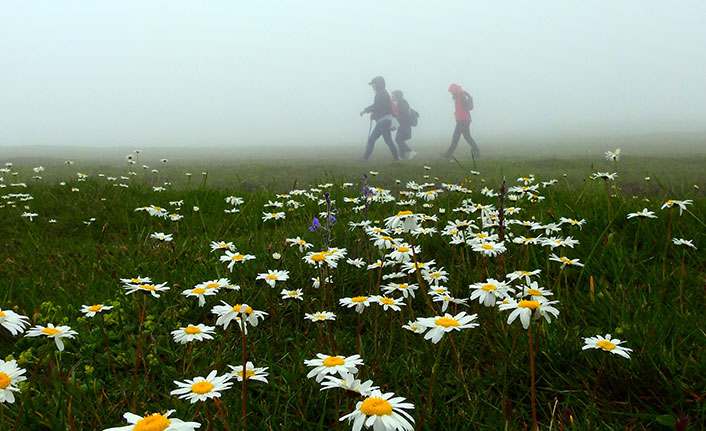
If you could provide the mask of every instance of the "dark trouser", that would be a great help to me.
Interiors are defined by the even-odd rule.
[[[374,148],[375,143],[381,135],[390,149],[395,160],[399,160],[397,149],[392,139],[390,127],[391,125],[391,120],[385,120],[377,123],[368,139],[365,154],[362,159],[366,160],[369,158]]]
[[[450,146],[446,153],[447,157],[451,157],[457,146],[461,135],[463,135],[464,139],[468,142],[471,147],[474,158],[479,156],[479,149],[476,143],[471,136],[470,131],[470,121],[457,121]]]
[[[400,126],[397,130],[396,137],[395,135],[395,140],[398,145],[399,149],[399,155],[402,160],[407,153],[408,154],[413,150],[407,145],[406,141],[411,138],[411,127],[409,126],[404,127]]]

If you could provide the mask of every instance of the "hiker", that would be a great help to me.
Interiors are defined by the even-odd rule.
[[[470,127],[471,119],[470,112],[473,108],[473,100],[469,93],[463,90],[462,87],[455,83],[450,85],[448,90],[451,94],[452,98],[455,102],[455,112],[456,126],[454,130],[450,147],[445,153],[440,153],[441,157],[450,159],[456,148],[461,135],[463,135],[464,139],[468,142],[471,147],[473,158],[480,158],[480,154],[478,146],[471,136],[470,131]]]
[[[383,77],[377,76],[369,82],[375,92],[374,103],[364,109],[360,113],[361,117],[367,113],[371,113],[371,123],[374,119],[376,124],[368,138],[366,150],[364,155],[361,161],[367,161],[373,150],[376,141],[381,135],[390,149],[394,160],[399,161],[397,149],[391,137],[391,126],[393,118],[392,104],[390,96],[385,87],[385,81]]]
[[[400,160],[412,160],[418,153],[412,150],[405,142],[411,138],[412,127],[416,126],[416,122],[418,117],[418,113],[410,108],[409,103],[404,98],[402,90],[396,90],[391,93],[393,102],[396,106],[397,110],[397,114],[396,118],[399,125],[395,137],[395,141],[399,148],[399,156]]]

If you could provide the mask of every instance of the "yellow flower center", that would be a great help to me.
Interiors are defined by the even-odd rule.
[[[232,255],[231,259],[234,260],[238,261],[243,260],[244,256],[244,255],[243,255],[239,253]]]
[[[440,317],[435,322],[437,326],[450,327],[458,327],[459,325],[458,321],[454,318]]]
[[[380,302],[384,304],[389,305],[395,304],[395,301],[391,299],[386,297],[382,297],[381,299],[380,297]]]
[[[302,245],[306,244],[306,241],[302,239],[300,239],[299,242],[300,245]]]
[[[327,316],[322,314],[316,314],[313,316],[317,319],[322,320],[327,318]]]
[[[278,216],[278,213],[271,213],[271,216],[274,217]]]
[[[364,414],[368,416],[386,416],[392,414],[392,408],[391,404],[387,401],[381,398],[375,397],[371,397],[364,400],[359,410]]]
[[[526,291],[527,294],[533,296],[543,296],[541,291],[537,289],[533,289],[531,288]]]
[[[156,291],[156,287],[154,285],[150,285],[144,284],[139,286],[140,289],[152,291]]]
[[[11,384],[11,380],[7,374],[3,372],[0,372],[0,389],[4,389],[6,388]]]
[[[156,210],[162,210],[162,208],[158,206],[154,206],[153,209]]]
[[[135,425],[133,429],[135,431],[162,431],[168,428],[170,424],[170,420],[166,417],[159,413],[155,413],[155,414],[145,417],[139,420]]]
[[[352,302],[357,303],[361,303],[366,301],[367,299],[367,297],[363,296],[356,296],[351,299]]]
[[[192,291],[193,294],[197,294],[199,295],[204,294],[206,290],[203,288],[194,288]]]
[[[142,280],[138,278],[134,278],[130,281],[134,284],[140,283],[141,281]]]
[[[0,309],[0,318],[5,317],[6,317],[6,314],[2,311]]]
[[[331,367],[344,365],[344,361],[343,358],[336,356],[330,356],[323,360],[323,365],[327,367]]]
[[[277,275],[273,274],[270,274],[266,276],[267,279],[272,280],[278,280],[278,279]]]
[[[597,346],[605,350],[610,351],[616,348],[615,344],[609,341],[605,340],[601,340],[597,342]]]
[[[42,330],[42,334],[43,333],[49,336],[55,335],[61,333],[61,331],[57,329],[48,327]]]
[[[103,307],[103,305],[99,304],[95,304],[97,305],[90,306],[88,309],[89,312],[96,312],[100,311]]]
[[[475,237],[480,238],[487,238],[487,235],[482,233],[479,233],[475,235],[477,236]]]
[[[532,310],[539,308],[540,304],[538,301],[532,300],[523,300],[518,303],[518,307],[524,308],[528,308]]]
[[[252,370],[246,370],[245,374],[245,378],[248,379],[256,375],[254,371]],[[239,377],[243,378],[243,372],[242,370],[237,373]]]
[[[191,386],[191,391],[197,394],[204,394],[209,392],[214,388],[213,384],[207,381],[203,381],[196,383]]]
[[[405,283],[401,284],[398,284],[397,287],[399,289],[406,289],[408,288],[408,284],[404,284]]]
[[[398,217],[403,216],[408,216],[413,215],[413,212],[408,210],[404,211],[399,211],[397,215]]]
[[[240,308],[241,309],[243,304],[235,304],[233,307],[233,311],[240,312]],[[246,314],[251,314],[253,311],[252,307],[248,306],[244,312]]]
[[[560,257],[560,260],[565,263],[570,264],[572,264],[572,260],[564,257]]]
[[[495,248],[492,245],[488,244],[483,244],[481,247],[484,249],[488,250],[492,250]]]
[[[324,254],[320,253],[316,253],[311,256],[311,260],[312,260],[315,262],[320,262],[325,260],[325,258]]]
[[[187,326],[184,330],[185,333],[191,335],[198,334],[202,332],[198,327],[189,325],[191,326]]]
[[[392,238],[388,236],[381,236],[382,239],[386,241],[393,241],[393,238]]]
[[[210,283],[206,285],[206,289],[211,289],[220,287],[220,285],[221,284],[213,282],[215,283]]]
[[[490,284],[486,284],[482,286],[481,289],[485,291],[493,291],[497,290],[497,287],[494,285]]]
[[[288,295],[289,296],[291,297],[298,296],[298,293],[295,291],[291,291],[293,292],[289,292]]]
[[[410,249],[408,247],[402,246],[398,248],[398,252],[402,253],[406,253],[410,251]]]

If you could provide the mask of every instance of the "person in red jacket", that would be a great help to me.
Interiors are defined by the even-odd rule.
[[[449,159],[455,150],[461,135],[463,135],[464,139],[468,142],[472,150],[472,154],[475,159],[480,157],[479,148],[470,133],[470,127],[471,119],[470,112],[473,108],[473,101],[470,95],[462,89],[460,85],[454,83],[450,85],[448,90],[451,94],[452,98],[455,102],[455,112],[456,126],[454,130],[450,147],[445,153],[441,153],[441,157]]]

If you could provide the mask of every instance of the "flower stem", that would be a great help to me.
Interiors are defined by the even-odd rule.
[[[457,361],[458,369],[459,373],[462,379],[463,386],[468,400],[470,402],[472,402],[468,388],[463,370],[460,356],[456,348],[453,340],[453,336],[449,333],[449,338],[453,352],[454,352]]]
[[[535,383],[535,375],[534,352],[533,346],[532,323],[530,319],[529,330],[529,348],[530,360],[531,382],[531,405],[534,428],[534,431],[538,431],[538,428],[536,412],[536,406]]]
[[[429,386],[425,403],[419,421],[417,425],[416,431],[422,430],[420,429],[424,421],[431,397],[432,392],[435,381],[436,372],[437,370],[442,348],[442,344],[440,343],[438,348],[437,353],[432,369]]]
[[[247,353],[246,340],[245,327],[246,323],[243,316],[241,316],[241,321],[242,347],[243,381],[242,379],[242,427],[243,431],[246,431],[246,392],[247,370]]]

